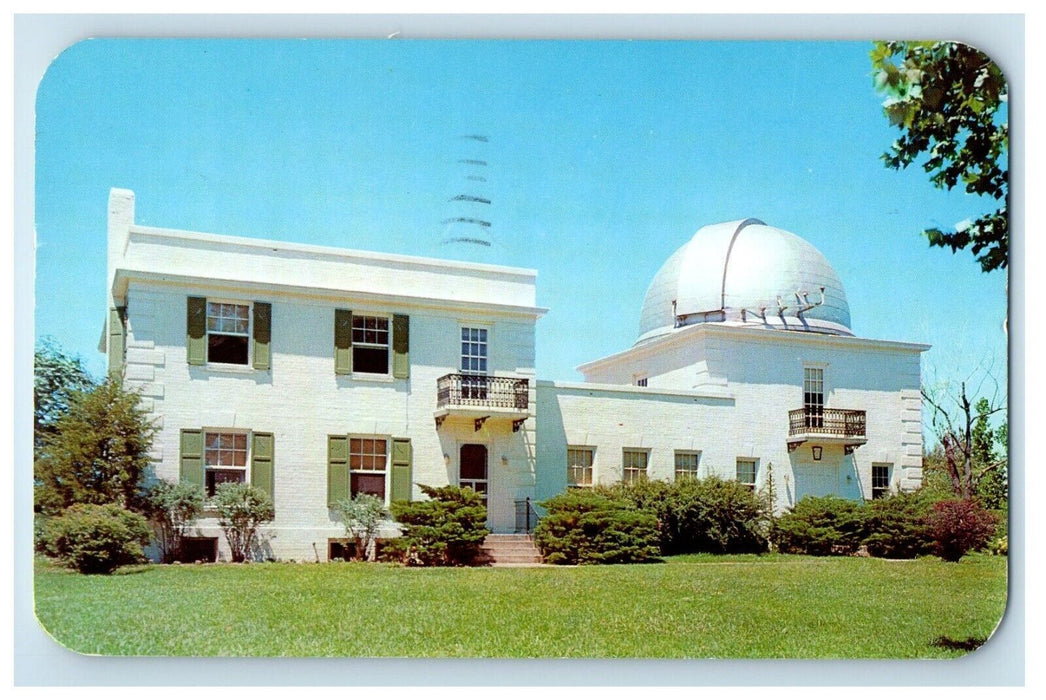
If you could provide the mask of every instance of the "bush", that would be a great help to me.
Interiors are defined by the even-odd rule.
[[[956,562],[967,552],[985,547],[996,530],[996,515],[982,508],[975,500],[946,500],[935,503],[926,520],[929,532],[933,542],[933,552],[946,561]]]
[[[402,537],[385,544],[382,560],[397,559],[411,565],[434,566],[461,566],[473,564],[479,559],[483,540],[490,532],[485,526],[487,511],[480,495],[471,489],[454,486],[436,487],[420,485],[421,490],[430,500],[410,502],[402,501],[394,502],[391,507],[393,517],[401,525]]]
[[[767,521],[767,511],[758,495],[741,483],[712,476],[702,479],[688,479],[664,485],[661,500],[651,502],[659,522],[661,550],[664,554],[704,552],[723,554],[728,553],[759,553],[767,551],[768,543],[764,533]]]
[[[249,484],[229,482],[218,485],[215,490],[214,505],[219,517],[219,524],[229,544],[232,562],[243,562],[248,560],[254,547],[258,529],[261,524],[274,520],[274,507],[271,499],[265,492]]]
[[[832,496],[816,497],[806,496],[774,523],[771,533],[771,538],[782,552],[822,556],[837,554],[846,555],[855,553],[864,539],[864,526],[861,505],[855,502]]]
[[[161,558],[164,563],[171,563],[180,559],[182,538],[198,517],[204,506],[205,495],[201,486],[187,482],[175,483],[162,480],[152,486],[147,492],[145,498]]]
[[[918,492],[901,493],[874,500],[867,504],[864,511],[866,536],[863,542],[872,556],[888,558],[913,558],[931,551],[932,543],[925,519],[932,506],[929,495]]]
[[[535,530],[535,542],[547,562],[555,564],[620,563],[641,562],[656,559],[659,553],[657,523],[656,517],[651,511],[639,508],[630,500],[609,489],[572,489],[541,504],[548,511]]]
[[[143,548],[149,541],[149,528],[145,517],[116,505],[77,504],[68,508],[59,515],[49,519],[44,528],[43,545],[46,552],[84,574],[108,574],[120,566],[140,562],[145,559]]]
[[[359,560],[367,558],[380,526],[389,516],[383,500],[370,494],[360,493],[350,499],[342,499],[335,503],[333,508],[340,516],[345,527],[347,536],[355,540],[355,558]]]

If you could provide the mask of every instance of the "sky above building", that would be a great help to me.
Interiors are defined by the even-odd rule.
[[[36,146],[36,337],[52,336],[100,377],[105,363],[97,348],[105,317],[106,213],[109,188],[130,188],[136,195],[137,224],[385,252],[492,262],[538,269],[538,304],[551,309],[537,324],[537,371],[542,379],[578,380],[577,365],[629,348],[636,339],[645,289],[667,257],[706,224],[753,217],[806,238],[827,257],[844,283],[856,336],[932,344],[923,361],[924,382],[964,379],[986,365],[1006,385],[1006,272],[982,273],[970,253],[930,249],[919,232],[933,226],[946,228],[992,208],[995,202],[935,189],[919,167],[902,173],[885,169],[879,157],[899,133],[887,123],[871,81],[868,42],[245,40],[112,40],[78,42],[56,58],[38,88]],[[447,242],[466,229],[491,246]],[[491,226],[445,222],[458,217],[487,220]],[[454,198],[463,195],[489,200],[489,205]]]

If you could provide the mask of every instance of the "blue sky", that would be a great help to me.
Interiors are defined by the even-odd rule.
[[[1007,310],[1004,272],[983,274],[969,253],[930,249],[918,233],[929,226],[947,227],[990,208],[995,203],[934,189],[921,169],[898,173],[883,168],[879,156],[897,135],[884,118],[871,82],[867,42],[156,40],[91,40],[76,44],[57,57],[39,86],[37,106],[36,226],[37,234],[36,337],[51,335],[100,375],[105,363],[96,349],[104,318],[106,210],[109,187],[134,189],[138,224],[409,254],[483,260],[538,269],[538,303],[552,310],[537,323],[538,375],[545,379],[580,380],[576,365],[627,348],[635,341],[644,290],[663,261],[702,225],[752,216],[806,238],[828,257],[844,283],[857,336],[930,343],[923,365],[924,379],[963,378],[988,361],[1004,384],[1007,342],[1001,326]],[[489,199],[491,249],[476,253],[442,242],[449,230],[440,222],[464,210],[447,199],[464,191],[462,157],[487,160],[486,183],[465,183]],[[488,143],[460,138],[481,133]]]

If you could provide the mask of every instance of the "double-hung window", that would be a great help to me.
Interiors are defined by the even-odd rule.
[[[567,451],[567,479],[568,487],[589,487],[593,485],[593,449],[584,447],[569,447]]]
[[[872,498],[877,499],[884,498],[889,495],[890,487],[890,472],[891,468],[889,464],[872,464]]]
[[[487,328],[467,327],[461,327],[461,348],[460,367],[462,375],[462,399],[487,399],[488,343],[488,332]]]
[[[249,330],[250,306],[245,304],[208,301],[206,320],[207,342],[207,362],[215,363],[247,365],[250,341]]]
[[[751,490],[755,491],[756,484],[757,462],[755,459],[738,458],[736,461],[736,475],[737,481]]]
[[[804,397],[804,408],[805,424],[807,428],[822,428],[824,424],[824,369],[817,367],[804,367],[804,383],[803,387]]]
[[[675,480],[680,481],[686,479],[694,479],[698,478],[698,472],[700,453],[693,451],[677,451],[675,454]]]
[[[360,493],[370,494],[385,501],[386,485],[386,477],[388,457],[388,441],[384,438],[374,438],[350,437],[349,444],[350,490],[353,497]]]
[[[353,372],[376,374],[389,374],[389,349],[390,345],[389,318],[382,316],[370,316],[353,314],[352,319],[352,368]]]
[[[246,433],[220,432],[208,432],[205,434],[204,451],[205,488],[208,496],[213,496],[217,485],[224,483],[244,483],[247,479],[248,442]]]
[[[624,483],[635,483],[647,478],[647,470],[649,454],[648,450],[626,449],[623,452],[623,479]]]

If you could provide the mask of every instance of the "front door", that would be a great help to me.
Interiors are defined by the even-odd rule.
[[[459,486],[471,488],[482,496],[484,505],[487,506],[488,480],[487,448],[483,444],[463,444],[460,448],[459,477]]]

